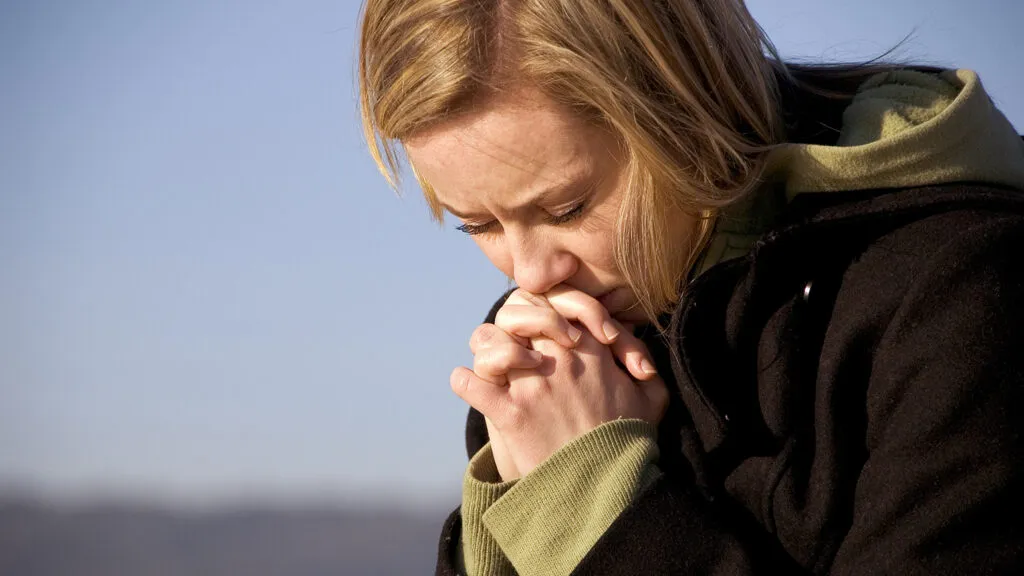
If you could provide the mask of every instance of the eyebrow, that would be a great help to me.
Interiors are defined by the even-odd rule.
[[[579,183],[581,181],[591,176],[589,173],[578,172],[570,177],[542,189],[521,205],[512,209],[512,212],[521,211],[527,206],[534,205],[547,196],[563,192]],[[462,213],[442,202],[440,205],[451,214],[461,219],[465,220],[472,219],[473,216]]]

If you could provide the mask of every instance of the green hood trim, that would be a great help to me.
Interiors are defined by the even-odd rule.
[[[784,183],[787,199],[799,193],[909,187],[966,181],[1001,185],[1024,190],[1024,144],[1012,125],[993,104],[976,73],[970,70],[950,70],[935,74],[903,70],[877,75],[865,82],[843,114],[843,124],[836,146],[785,144],[769,154],[767,180]]]
[[[975,72],[961,68],[935,74],[906,70],[878,74],[865,82],[843,113],[843,123],[835,146],[788,143],[780,145],[768,155],[763,185],[751,195],[721,212],[713,235],[691,278],[720,262],[745,255],[756,240],[773,225],[776,216],[797,194],[923,186],[956,182],[973,182],[999,185],[1024,190],[1024,142],[1004,115],[995,107]]]

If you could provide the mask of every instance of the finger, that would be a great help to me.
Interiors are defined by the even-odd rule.
[[[518,288],[509,295],[504,304],[513,305],[531,305],[543,308],[552,308],[544,295],[531,293],[521,288]]]
[[[529,305],[506,305],[498,311],[495,320],[495,326],[514,336],[529,338],[546,337],[567,348],[574,348],[582,335],[582,332],[556,311],[550,308],[545,308]]]
[[[524,347],[528,345],[529,339],[518,339],[493,324],[486,323],[478,326],[472,334],[469,343],[470,349],[474,355],[484,349],[495,346],[517,343]]]
[[[544,295],[552,308],[568,320],[578,322],[586,327],[596,339],[604,344],[611,344],[626,330],[619,322],[612,318],[609,312],[598,300],[583,292],[560,284]]]
[[[450,386],[457,395],[482,414],[493,419],[502,415],[507,409],[508,402],[507,395],[507,388],[497,386],[478,377],[469,369],[465,367],[456,367],[450,377]]]
[[[510,343],[482,349],[474,357],[473,372],[480,378],[496,384],[504,384],[506,376],[511,369],[532,369],[540,365],[543,360],[543,355],[538,351],[528,349],[516,343]]]
[[[625,332],[609,347],[614,357],[624,366],[635,379],[642,381],[647,381],[657,377],[657,370],[650,354],[643,342],[628,332]]]

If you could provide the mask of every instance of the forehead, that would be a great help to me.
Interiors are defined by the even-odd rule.
[[[553,103],[536,92],[520,91],[495,99],[478,109],[409,139],[406,144],[410,160],[417,171],[434,189],[440,201],[450,206],[471,210],[489,205],[502,206],[513,205],[550,187],[556,187],[593,172],[608,158],[612,141],[609,135]]]

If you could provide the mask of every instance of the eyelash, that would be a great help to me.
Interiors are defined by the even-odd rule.
[[[586,202],[581,202],[568,211],[558,216],[550,216],[549,223],[553,225],[562,225],[570,222],[582,215]],[[480,225],[466,224],[466,223],[456,226],[455,229],[469,235],[475,235],[486,234],[492,231],[497,222],[493,221]]]

